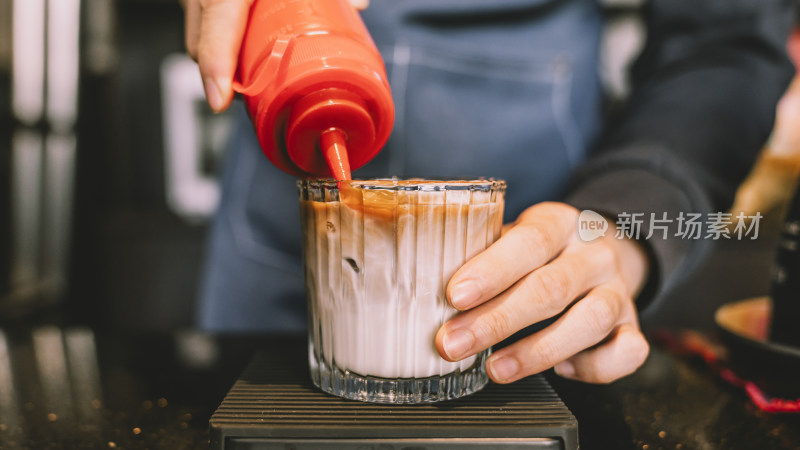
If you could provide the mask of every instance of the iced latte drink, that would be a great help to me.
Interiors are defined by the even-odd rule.
[[[436,331],[457,312],[447,302],[445,291],[448,280],[462,264],[494,242],[499,236],[502,224],[505,182],[493,180],[446,181],[385,179],[381,180],[336,182],[316,180],[299,182],[303,236],[304,263],[309,315],[309,354],[312,379],[323,391],[355,400],[391,403],[431,402],[455,398],[477,391],[488,382],[484,364],[488,351],[456,363],[440,358],[434,344]]]

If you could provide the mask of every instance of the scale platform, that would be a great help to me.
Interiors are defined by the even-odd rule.
[[[211,449],[218,450],[292,449],[297,450],[368,449],[384,450],[461,449],[551,449],[572,450],[578,448],[578,422],[553,389],[540,374],[509,385],[490,384],[480,392],[460,399],[439,403],[415,405],[382,405],[346,400],[323,393],[313,385],[308,374],[306,342],[289,340],[274,350],[257,354],[228,393],[210,420]]]

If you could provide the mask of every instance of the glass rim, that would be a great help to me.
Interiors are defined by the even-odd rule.
[[[484,191],[502,191],[506,189],[506,182],[500,179],[480,177],[476,178],[451,178],[447,177],[427,178],[415,177],[411,178],[393,177],[388,178],[378,177],[374,178],[355,179],[344,181],[339,181],[332,179],[302,179],[297,181],[298,187],[312,187],[338,190],[339,183],[348,183],[351,187],[368,190],[403,191],[457,191],[461,190]]]

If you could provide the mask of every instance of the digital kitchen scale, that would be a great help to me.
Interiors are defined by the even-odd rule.
[[[294,449],[299,450],[361,449],[395,450],[448,449],[519,449],[523,448],[572,450],[578,448],[578,425],[575,418],[552,388],[540,374],[509,385],[490,384],[481,391],[461,399],[438,403],[415,405],[392,405],[372,404],[342,399],[323,393],[313,385],[308,374],[307,347],[302,340],[288,340],[285,345],[257,354],[228,393],[210,420],[211,449],[218,450]]]

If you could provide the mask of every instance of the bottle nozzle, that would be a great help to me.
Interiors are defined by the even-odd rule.
[[[320,145],[323,156],[334,178],[338,181],[347,180],[351,180],[351,174],[349,160],[346,145],[346,135],[339,128],[329,128],[320,135]]]
[[[376,136],[373,119],[365,102],[352,92],[344,89],[329,88],[310,93],[296,101],[289,116],[286,134],[286,148],[291,161],[304,172],[318,176],[332,176],[338,180],[350,179],[350,167],[358,168],[364,165],[379,149],[375,145]]]

